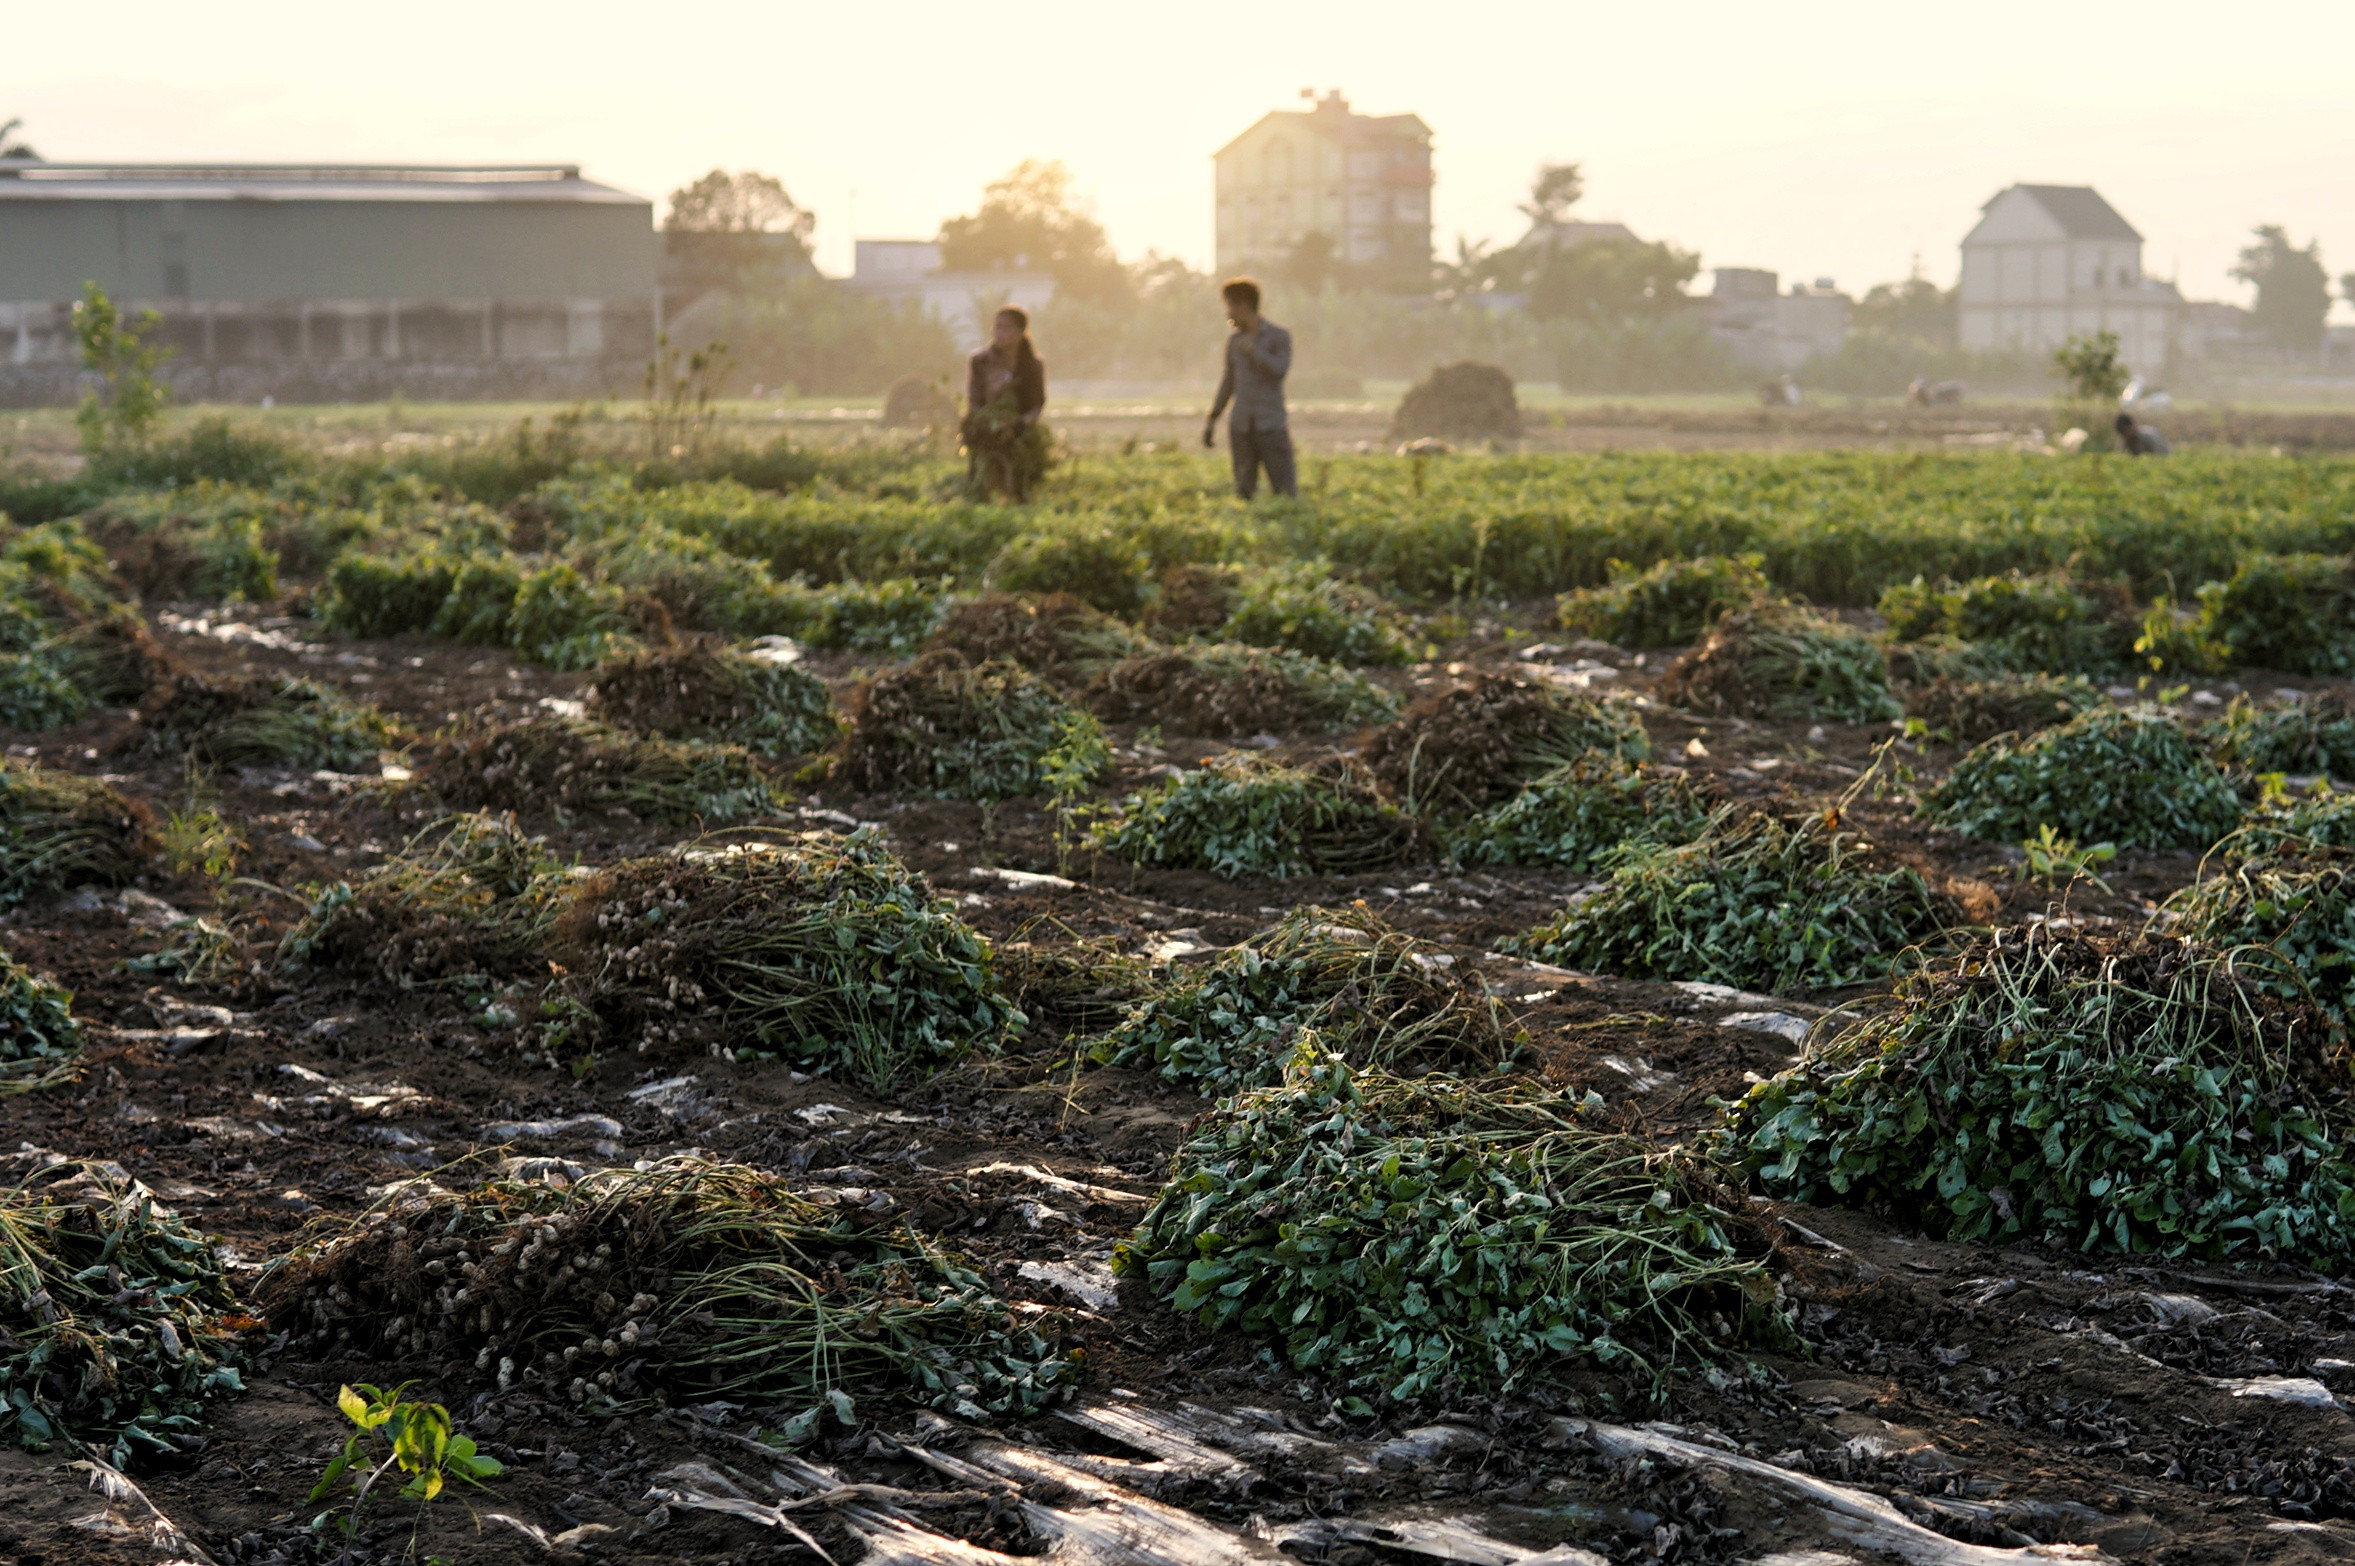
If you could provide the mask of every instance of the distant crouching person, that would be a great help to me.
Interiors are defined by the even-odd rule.
[[[1232,403],[1229,438],[1236,495],[1247,500],[1255,495],[1259,472],[1264,468],[1271,493],[1281,496],[1298,495],[1294,448],[1289,434],[1283,384],[1293,359],[1291,334],[1259,313],[1261,296],[1258,284],[1247,278],[1236,278],[1223,285],[1222,295],[1233,330],[1226,344],[1224,374],[1203,431],[1204,446],[1214,446],[1216,422]]]

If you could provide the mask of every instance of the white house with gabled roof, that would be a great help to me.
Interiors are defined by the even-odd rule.
[[[2158,373],[2170,357],[2182,301],[2173,284],[2147,276],[2142,261],[2143,237],[2092,187],[2015,184],[1985,203],[1980,221],[1962,241],[1958,331],[1965,350],[2050,352],[2070,338],[2107,330],[2117,334],[2125,361],[2138,372]]]

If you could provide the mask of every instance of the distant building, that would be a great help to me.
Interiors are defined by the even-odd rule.
[[[62,164],[0,161],[0,399],[18,402],[72,400],[78,368],[69,326],[72,303],[93,280],[125,307],[161,313],[160,339],[176,351],[166,373],[188,396],[232,399],[377,397],[395,389],[449,396],[591,391],[634,384],[652,347],[659,309],[651,203],[582,178],[574,166],[460,167]]]
[[[2142,260],[2143,237],[2093,188],[2014,184],[1984,205],[1981,219],[1962,242],[1959,293],[1959,341],[1965,350],[2050,352],[2070,338],[2107,330],[2116,333],[2127,364],[2156,374],[2170,360],[2182,300],[2173,285],[2145,275]]]
[[[1730,267],[1714,269],[1711,293],[1703,301],[1711,328],[1739,363],[1750,369],[1779,375],[1794,372],[1810,359],[1837,354],[1847,333],[1852,302],[1826,277],[1811,285],[1795,283],[1784,293],[1777,272],[1763,269]]]
[[[1276,270],[1314,237],[1322,236],[1334,261],[1427,285],[1431,252],[1431,130],[1414,114],[1371,116],[1355,113],[1337,90],[1302,111],[1272,111],[1216,153],[1216,266],[1222,275]]]
[[[1027,271],[943,271],[941,246],[935,241],[876,239],[854,240],[854,271],[844,285],[854,291],[894,303],[913,303],[948,328],[957,339],[977,347],[987,331],[986,319],[1005,304],[1035,311],[1053,298],[1057,284],[1048,273]]]

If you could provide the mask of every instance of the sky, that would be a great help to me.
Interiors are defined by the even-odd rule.
[[[113,0],[100,27],[74,6],[25,7],[10,16],[0,57],[0,113],[51,159],[299,161],[578,162],[589,176],[655,198],[714,166],[774,172],[816,217],[820,265],[846,272],[852,237],[927,237],[1024,157],[1061,158],[1125,257],[1155,250],[1207,267],[1212,249],[1211,153],[1270,109],[1298,107],[1301,88],[1340,89],[1365,113],[1417,112],[1435,132],[1435,241],[1510,241],[1522,227],[1514,209],[1540,161],[1579,160],[1589,176],[1581,212],[1699,252],[1705,265],[1761,266],[1856,292],[1913,271],[1951,284],[1960,240],[1989,196],[2012,182],[2094,184],[2146,236],[2145,267],[2197,298],[2248,299],[2228,273],[2254,224],[2283,223],[2298,244],[2317,238],[2332,276],[2355,271],[2355,5],[2114,3],[1812,4],[1296,3],[1155,8],[1045,0],[997,8],[923,0],[864,5],[678,0],[656,9],[597,0],[408,0],[393,11],[274,0]]]

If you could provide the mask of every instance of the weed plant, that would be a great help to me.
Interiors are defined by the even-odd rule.
[[[1674,705],[1704,712],[1784,722],[1871,722],[1898,717],[1902,709],[1890,691],[1887,659],[1880,647],[1864,634],[1827,615],[1794,604],[1764,603],[1724,614],[1700,643],[1673,662],[1658,681],[1657,695]]]
[[[2064,570],[2033,574],[2015,572],[1959,583],[1931,584],[1920,577],[1884,590],[1877,607],[1894,638],[1907,642],[1948,635],[1976,647],[1999,666],[2018,673],[2109,674],[2131,667],[2142,618],[2123,584],[2084,580]]]
[[[374,976],[404,988],[441,985],[474,986],[544,971],[544,948],[572,876],[541,839],[526,836],[511,817],[474,813],[432,822],[358,881],[340,882],[316,892],[303,918],[281,939],[277,954],[281,966],[333,966]]]
[[[2324,692],[2304,700],[2263,707],[2252,704],[2246,696],[2236,696],[2223,714],[2203,727],[2200,735],[2226,766],[2253,773],[2323,774],[2342,779],[2355,779],[2355,700],[2336,692]]]
[[[379,771],[381,752],[401,744],[400,731],[370,704],[353,700],[330,687],[297,677],[257,675],[221,679],[182,673],[122,743],[126,753],[145,757],[188,758],[207,766],[249,767],[272,766],[354,773]]]
[[[1708,823],[1710,809],[1690,778],[1682,772],[1634,766],[1608,755],[1585,757],[1541,775],[1508,800],[1472,816],[1440,834],[1450,856],[1461,864],[1551,866],[1585,874],[1601,868],[1612,851],[1626,842],[1682,843],[1698,836]]]
[[[1083,705],[1107,722],[1142,722],[1176,734],[1206,738],[1250,736],[1275,730],[1337,730],[1385,722],[1398,716],[1398,698],[1355,671],[1295,652],[1195,642],[1131,657],[1096,676],[1081,697]]]
[[[1410,1076],[1441,1070],[1469,1076],[1493,1070],[1513,1052],[1497,1004],[1474,979],[1457,977],[1410,938],[1363,911],[1307,907],[1289,913],[1279,925],[1205,965],[1166,970],[1152,992],[1092,1046],[1096,1058],[1111,1064],[1155,1067],[1164,1078],[1211,1094],[1278,1083],[1302,1039],[1314,1036],[1320,1049],[1358,1069]]]
[[[1577,1102],[1534,1087],[1362,1073],[1306,1044],[1282,1084],[1228,1099],[1192,1127],[1160,1196],[1114,1259],[1117,1270],[1145,1277],[1156,1295],[1205,1326],[1275,1340],[1293,1368],[1392,1398],[1523,1389],[1577,1370],[1656,1371],[1749,1341],[1788,1344],[1792,1334],[1764,1259],[1769,1246],[1737,1195],[1722,1190],[1699,1161],[1584,1124]]]
[[[1367,776],[1349,766],[1316,769],[1288,766],[1247,753],[1208,758],[1202,765],[1125,797],[1114,816],[1092,832],[1087,845],[1143,866],[1204,869],[1224,878],[1352,873],[1405,862],[1425,848],[1425,836],[1417,819],[1382,799]]]
[[[1550,963],[1633,978],[1707,981],[1767,992],[1834,988],[1887,976],[1909,948],[1934,939],[1955,921],[1955,911],[1913,868],[1891,860],[1838,826],[1836,810],[1791,823],[1735,805],[1721,806],[1701,833],[1685,844],[1632,840],[1606,856],[1607,879],[1575,900],[1557,919],[1505,944],[1503,949]]]
[[[1755,552],[1729,556],[1718,555],[1660,560],[1642,570],[1618,559],[1609,563],[1610,580],[1603,586],[1564,593],[1558,601],[1558,619],[1563,629],[1622,647],[1647,649],[1685,646],[1702,636],[1721,614],[1770,598],[1775,592],[1763,569],[1763,557]]]
[[[2005,734],[2027,734],[2054,727],[2103,707],[2103,694],[2079,676],[2040,674],[2002,674],[1984,679],[1941,678],[1908,690],[1904,698],[1906,715],[1919,720],[1930,737],[1944,743],[1976,744]]]
[[[1085,747],[1100,735],[1094,718],[1072,705],[1049,684],[1009,661],[968,665],[959,654],[943,651],[925,655],[906,667],[876,677],[853,698],[851,724],[840,750],[835,777],[867,793],[911,793],[984,801],[1037,795],[1046,787],[1049,754]]]
[[[1967,753],[1946,779],[1922,794],[1921,813],[1938,824],[1983,841],[2016,842],[2048,826],[2064,837],[2115,842],[2119,847],[2207,849],[2235,827],[2244,809],[2231,781],[2166,713],[2153,707],[2104,707],[2024,738],[1990,740]]]
[[[144,872],[157,850],[151,810],[98,779],[17,762],[0,762],[0,907],[12,907],[29,896],[86,885],[117,886],[127,884]]]
[[[750,751],[742,746],[629,735],[584,719],[549,716],[463,734],[441,746],[418,777],[421,784],[455,809],[544,813],[566,820],[620,810],[644,820],[680,825],[734,822],[771,812],[779,807],[778,786]]]
[[[1257,647],[1280,648],[1345,665],[1404,666],[1418,654],[1395,612],[1374,593],[1331,576],[1325,562],[1308,563],[1244,575],[1218,635],[1221,640]]]
[[[992,1050],[1024,1020],[994,979],[990,946],[874,837],[863,831],[843,839],[813,833],[775,845],[748,845],[626,861],[582,884],[559,921],[556,944],[581,1000],[618,1033],[668,1038],[677,1027],[716,1029],[711,1041],[741,1056],[770,1055],[886,1092],[979,1050]]]
[[[35,1452],[72,1439],[105,1449],[119,1468],[153,1457],[177,1458],[202,1444],[198,1433],[207,1406],[221,1395],[242,1391],[233,1339],[242,1326],[237,1300],[212,1244],[107,1164],[54,1164],[0,1193],[0,1434]]]
[[[807,1440],[825,1417],[856,1425],[858,1400],[906,1397],[968,1420],[1031,1412],[1064,1398],[1077,1362],[1050,1341],[1051,1323],[1020,1324],[971,1267],[909,1227],[796,1195],[784,1178],[751,1167],[675,1158],[633,1171],[602,1170],[562,1190],[540,1183],[494,1181],[470,1191],[399,1198],[296,1258],[270,1281],[264,1298],[272,1323],[315,1349],[348,1342],[360,1353],[472,1362],[476,1375],[602,1414],[722,1398],[779,1407],[788,1440]]]
[[[1754,1088],[1730,1114],[1716,1151],[1778,1199],[1872,1207],[1945,1239],[1993,1245],[2036,1239],[2089,1252],[2210,1259],[2262,1255],[2338,1269],[2355,1249],[2355,1181],[2335,1119],[2345,1067],[2324,1060],[2322,1019],[2265,995],[2237,963],[2208,948],[2174,939],[2097,940],[2047,925],[2004,930],[1900,983],[1895,1007],[1810,1046],[1798,1067]]]
[[[2256,552],[2239,559],[2228,578],[2200,587],[2198,636],[2226,664],[2272,669],[2300,675],[2355,675],[2355,555]]]
[[[1650,755],[1650,740],[1632,703],[1620,698],[1594,698],[1541,679],[1487,673],[1417,701],[1396,721],[1376,732],[1365,747],[1365,762],[1391,795],[1417,812],[1475,811],[1507,799],[1528,781],[1591,753],[1635,761]]]
[[[817,754],[836,742],[841,726],[822,679],[773,657],[699,644],[634,654],[601,666],[587,702],[588,717],[616,728],[673,739],[727,742],[771,758]]]

